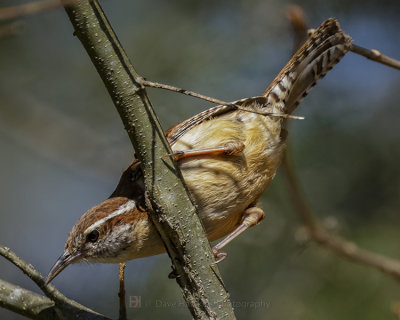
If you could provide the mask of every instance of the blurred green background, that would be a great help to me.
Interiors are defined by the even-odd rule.
[[[133,151],[121,122],[101,81],[79,41],[73,36],[70,22],[62,9],[20,19],[20,35],[0,38],[0,243],[9,247],[45,275],[62,251],[68,233],[75,222],[87,209],[107,198],[115,186],[122,171],[131,162]],[[301,105],[296,114],[307,117],[305,121],[293,121],[289,139],[297,172],[306,196],[318,218],[333,222],[337,232],[367,249],[400,259],[399,233],[400,215],[400,125],[400,72],[350,53],[316,87]],[[138,72],[149,79],[179,86],[228,101],[260,94],[290,58],[293,42],[293,35],[284,11],[291,2],[274,0],[230,1],[139,1],[101,1],[107,15]],[[224,280],[233,300],[238,319],[396,319],[390,308],[400,299],[399,283],[375,270],[348,262],[315,245],[295,241],[300,225],[289,198],[280,172],[260,201],[268,216],[262,224],[247,232],[227,248],[228,258],[219,265]],[[338,18],[344,30],[361,46],[378,49],[390,56],[400,58],[400,2],[387,0],[313,1],[299,1],[307,15],[309,27],[315,27],[328,17]],[[128,308],[129,318],[188,319],[190,315],[182,299],[179,287],[166,277],[170,271],[170,261],[165,255],[128,262],[127,268],[127,295],[141,297],[141,308]],[[70,266],[53,281],[64,294],[112,318],[118,316],[118,265],[81,265]],[[152,89],[149,94],[164,129],[211,106],[203,101],[164,91]],[[39,292],[35,285],[14,266],[0,258],[0,278]],[[0,309],[1,319],[21,319],[13,313]],[[0,1],[2,7],[25,2]]]

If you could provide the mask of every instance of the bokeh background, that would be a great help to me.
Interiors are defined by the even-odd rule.
[[[122,124],[102,83],[79,41],[72,34],[72,27],[64,11],[59,9],[19,19],[18,35],[0,38],[0,243],[6,245],[45,275],[61,253],[68,233],[75,222],[87,209],[107,198],[115,186],[121,173],[133,158],[133,151]],[[335,226],[337,232],[365,248],[400,259],[399,233],[400,215],[400,125],[400,72],[350,53],[316,87],[299,107],[297,114],[307,117],[305,121],[293,121],[289,139],[296,169],[306,196],[318,218]],[[290,58],[294,36],[284,12],[290,1],[272,0],[231,1],[143,1],[115,0],[100,2],[138,72],[149,79],[179,86],[228,101],[260,94]],[[240,237],[226,249],[229,255],[219,266],[224,280],[234,302],[238,319],[396,319],[391,310],[400,297],[399,283],[375,270],[348,262],[315,245],[298,241],[299,220],[294,211],[280,172],[260,201],[268,216],[263,223]],[[338,18],[344,30],[361,46],[378,49],[390,56],[400,58],[400,2],[396,0],[355,0],[315,1],[299,1],[306,13],[309,26],[316,27],[329,16]],[[188,319],[190,315],[182,299],[179,287],[166,277],[170,271],[170,261],[165,255],[128,262],[127,268],[127,296],[141,296],[141,308],[128,308],[129,318]],[[112,318],[118,317],[118,265],[81,265],[70,266],[53,281],[64,294]],[[173,93],[152,89],[149,94],[164,129],[211,106],[205,102]],[[0,278],[38,292],[36,286],[14,266],[0,257]],[[11,312],[0,310],[1,319],[22,319]],[[25,2],[7,0],[0,2],[1,7]]]

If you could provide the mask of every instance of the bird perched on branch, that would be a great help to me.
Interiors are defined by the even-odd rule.
[[[314,31],[306,42],[294,55],[261,96],[239,100],[227,105],[216,106],[174,126],[165,133],[176,158],[188,189],[191,194],[210,241],[226,237],[212,249],[218,261],[226,256],[220,249],[246,229],[259,223],[264,218],[264,211],[256,206],[258,200],[273,178],[282,158],[285,147],[286,130],[284,129],[286,120],[310,90],[348,51],[351,45],[351,38],[343,32],[335,19],[328,19],[319,28]],[[63,253],[50,271],[47,281],[50,281],[68,265],[81,261],[111,263],[125,262],[132,259],[154,255],[164,252],[165,248],[147,213],[144,201],[144,183],[140,164],[136,159],[123,174],[117,187],[109,199],[90,209],[77,221],[69,235]]]

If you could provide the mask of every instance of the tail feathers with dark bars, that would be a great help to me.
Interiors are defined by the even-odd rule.
[[[274,105],[278,108],[280,112],[290,114],[297,106],[319,80],[325,76],[327,72],[333,68],[343,57],[349,51],[352,42],[351,38],[342,31],[339,24],[335,19],[332,18],[327,20],[317,29],[312,34],[302,47],[298,50],[279,74],[262,95],[268,99],[268,105]]]
[[[300,49],[294,55],[263,94],[262,96],[247,98],[235,101],[227,105],[220,105],[204,111],[189,119],[173,127],[165,133],[171,146],[182,136],[193,127],[204,121],[211,119],[221,114],[235,110],[234,105],[239,105],[245,107],[256,102],[261,108],[266,107],[272,107],[267,112],[290,114],[302,100],[316,83],[320,79],[341,60],[342,57],[349,51],[351,44],[351,38],[341,30],[339,24],[336,20],[331,18],[322,23],[320,27],[312,33],[310,37]]]

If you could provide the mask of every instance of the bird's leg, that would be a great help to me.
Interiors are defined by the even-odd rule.
[[[181,151],[175,151],[169,156],[174,156],[177,161],[187,158],[192,157],[212,155],[218,155],[222,154],[229,155],[233,155],[240,154],[246,146],[241,142],[234,142],[230,143],[220,146],[198,149],[194,149]]]
[[[218,263],[225,259],[228,253],[220,252],[222,248],[247,229],[256,225],[260,223],[264,219],[265,215],[264,211],[260,208],[256,207],[250,207],[245,210],[242,216],[242,221],[240,225],[220,242],[212,248],[217,264]]]

